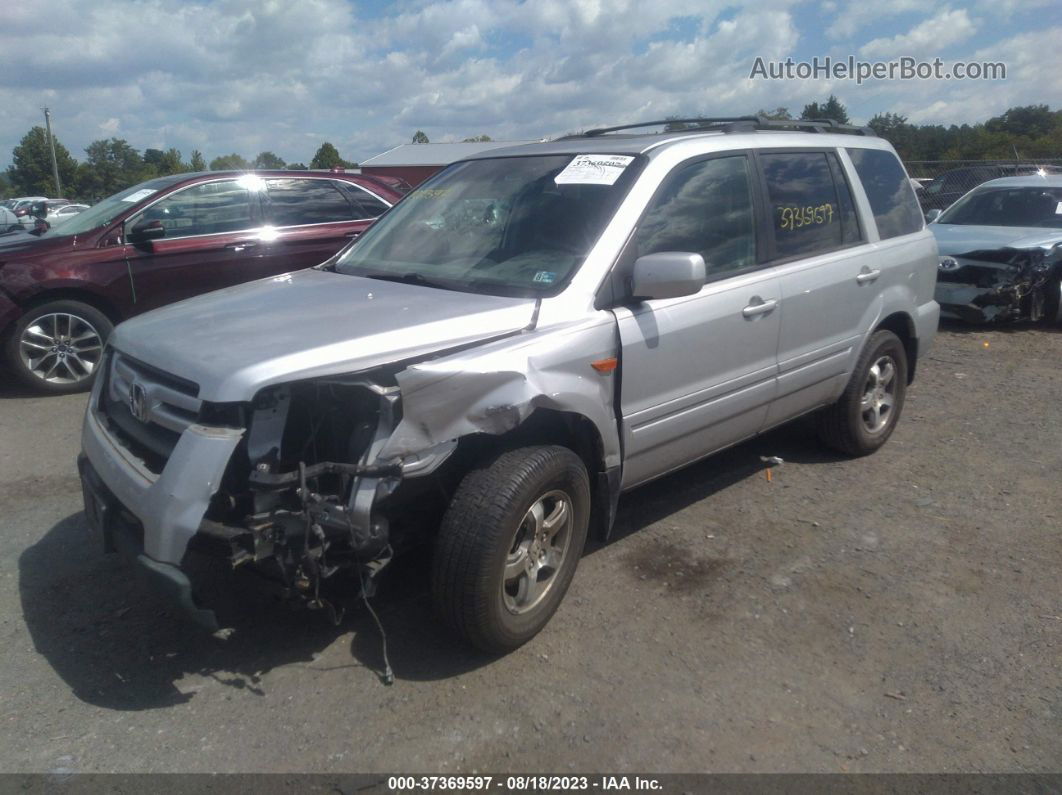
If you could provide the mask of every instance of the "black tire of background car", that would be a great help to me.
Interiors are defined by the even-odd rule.
[[[828,447],[850,456],[859,457],[874,453],[884,445],[891,435],[901,415],[906,393],[908,365],[905,348],[899,338],[892,331],[880,330],[873,334],[860,357],[847,386],[839,401],[818,413],[819,437]],[[876,433],[869,433],[863,424],[860,407],[863,392],[872,363],[885,354],[892,356],[896,366],[894,403],[886,427]]]
[[[1062,322],[1062,286],[1062,276],[1057,276],[1049,281],[1044,287],[1043,316],[1040,321],[1041,325],[1052,326]]]
[[[21,336],[26,327],[42,316],[52,313],[63,313],[82,318],[94,327],[99,333],[105,343],[113,329],[113,324],[102,312],[87,304],[72,300],[57,300],[35,306],[26,312],[13,326],[4,343],[4,357],[6,366],[20,382],[37,392],[51,394],[68,394],[86,391],[91,388],[94,379],[94,375],[74,384],[57,384],[45,381],[26,368],[21,358],[19,348]]]
[[[490,654],[513,651],[536,635],[550,619],[566,593],[585,545],[590,513],[589,477],[581,459],[567,448],[557,446],[524,447],[503,453],[470,471],[461,482],[445,514],[436,541],[432,567],[432,588],[436,609],[446,623],[469,642]],[[559,489],[571,496],[573,519],[567,550],[555,581],[541,603],[526,613],[515,615],[507,610],[502,601],[502,575],[514,533],[531,505],[550,489]]]

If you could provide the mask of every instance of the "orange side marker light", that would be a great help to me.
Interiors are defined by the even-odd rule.
[[[610,373],[617,369],[618,365],[618,361],[617,357],[608,357],[608,358],[592,361],[591,365],[598,373],[606,374]]]

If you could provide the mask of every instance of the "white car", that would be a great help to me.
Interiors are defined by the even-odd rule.
[[[0,234],[12,231],[17,231],[22,229],[19,219],[10,208],[0,204]]]
[[[31,208],[36,202],[47,201],[47,197],[37,196],[28,196],[24,197],[17,197],[9,201],[8,206],[17,217],[20,224],[25,227],[32,227],[34,222]]]
[[[50,202],[48,212],[45,220],[53,227],[57,226],[89,208],[90,205],[77,203],[70,203],[56,207],[52,207]]]

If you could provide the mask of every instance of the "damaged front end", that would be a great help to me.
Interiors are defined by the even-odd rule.
[[[1058,318],[1060,282],[1062,275],[1062,245],[1055,245],[1024,248],[1003,247],[999,249],[974,251],[956,256],[941,256],[936,295],[943,316],[970,322],[1000,322],[1020,320],[1049,322]]]
[[[385,373],[377,378],[327,378],[266,388],[248,405],[213,406],[219,414],[244,415],[246,434],[233,455],[197,533],[188,545],[191,551],[227,559],[234,569],[246,566],[281,582],[288,594],[304,596],[315,608],[329,604],[321,596],[322,585],[339,572],[354,573],[365,594],[371,595],[375,576],[391,559],[395,546],[405,540],[400,528],[392,528],[389,501],[409,472],[424,474],[440,465],[456,445],[441,445],[423,455],[403,460],[380,461],[379,454],[401,419],[399,389]]]

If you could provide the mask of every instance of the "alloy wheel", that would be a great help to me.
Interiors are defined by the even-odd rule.
[[[865,429],[872,434],[879,433],[886,428],[892,417],[895,400],[897,367],[891,356],[885,355],[877,359],[869,369],[860,404],[860,411]]]
[[[79,383],[91,377],[102,356],[103,341],[98,330],[84,318],[68,313],[49,313],[36,318],[23,330],[19,342],[19,350],[23,364],[29,372],[46,382],[66,385]]]
[[[564,491],[554,490],[543,495],[532,504],[515,532],[505,564],[502,586],[502,598],[506,609],[515,614],[525,613],[540,604],[551,588],[569,551],[573,513],[571,499]]]

